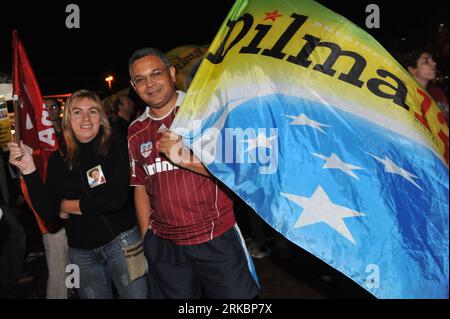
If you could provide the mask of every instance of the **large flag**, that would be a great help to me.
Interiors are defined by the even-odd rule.
[[[44,182],[46,175],[47,163],[51,153],[58,149],[58,145],[54,129],[49,117],[48,111],[46,110],[41,93],[28,57],[23,45],[19,38],[17,30],[13,31],[13,95],[18,99],[20,106],[19,111],[20,125],[17,126],[20,128],[20,136],[24,143],[33,149],[33,157],[40,177]],[[38,220],[40,228],[43,233],[47,231],[45,226],[37,214],[33,210]],[[24,194],[30,207],[32,206],[27,195],[27,191],[22,183]]]
[[[210,172],[232,189],[268,223],[292,242],[305,249],[352,279],[378,298],[448,298],[449,209],[448,129],[435,103],[426,92],[375,39],[344,18],[313,1],[305,0],[237,0],[208,51],[189,89],[172,128],[206,165]]]

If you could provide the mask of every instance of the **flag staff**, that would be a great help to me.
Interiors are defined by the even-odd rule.
[[[13,102],[14,120],[15,118],[14,125],[14,141],[17,143],[19,143],[21,138],[20,134],[21,130],[20,123],[20,117],[19,100],[18,95],[14,94],[13,97]]]

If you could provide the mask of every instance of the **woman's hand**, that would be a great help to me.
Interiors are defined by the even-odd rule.
[[[189,148],[183,146],[181,136],[166,129],[162,134],[161,138],[156,142],[156,147],[158,152],[162,154],[167,158],[174,164],[182,168],[187,169],[191,171],[207,177],[211,177],[211,174],[207,171],[205,167],[201,162],[192,152]]]
[[[180,136],[166,129],[162,134],[161,138],[156,142],[156,147],[158,152],[162,154],[167,158],[173,163],[181,166],[186,158],[183,158],[183,147]]]
[[[60,210],[59,217],[62,219],[68,219],[70,214],[78,215],[82,215],[79,206],[79,200],[71,200],[63,199],[60,204]]]
[[[69,218],[69,212],[67,210],[66,200],[64,199],[63,199],[60,204],[60,208],[59,217],[64,220]]]
[[[33,173],[36,169],[35,163],[34,163],[32,155],[32,149],[26,145],[25,146],[21,140],[20,144],[13,142],[9,143],[10,153],[9,162],[13,165],[20,169],[20,170],[23,175],[27,175]]]
[[[61,219],[65,219],[64,220],[69,218],[69,214],[65,212],[61,211],[60,210],[59,216]]]

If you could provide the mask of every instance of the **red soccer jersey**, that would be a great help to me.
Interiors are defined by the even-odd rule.
[[[206,242],[221,235],[235,224],[235,220],[232,201],[221,185],[215,180],[176,166],[169,162],[164,155],[157,153],[155,145],[165,128],[169,128],[184,97],[184,92],[178,91],[177,106],[163,118],[152,118],[149,113],[149,108],[136,120],[131,125],[128,132],[128,145],[130,157],[131,177],[130,182],[131,186],[145,186],[154,210],[150,227],[153,232],[163,238],[169,239],[180,245],[191,245]]]

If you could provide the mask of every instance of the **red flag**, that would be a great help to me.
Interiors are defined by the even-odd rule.
[[[48,160],[51,154],[58,149],[58,145],[54,129],[49,117],[48,111],[46,110],[41,93],[32,68],[25,50],[16,30],[13,30],[13,70],[12,74],[13,82],[13,95],[17,95],[20,105],[19,109],[20,129],[20,136],[24,143],[33,149],[33,157],[41,180],[45,181]],[[42,220],[33,209],[24,182],[21,183],[24,196],[28,204],[33,211],[38,221],[39,226],[42,233],[46,233],[47,229]]]
[[[20,105],[20,136],[24,143],[32,148],[35,161],[41,179],[45,180],[48,159],[52,152],[56,151],[58,147],[55,131],[49,117],[48,111],[45,108],[42,96],[32,68],[25,50],[16,30],[13,30],[13,70],[12,74],[13,82],[13,94],[18,96]]]

